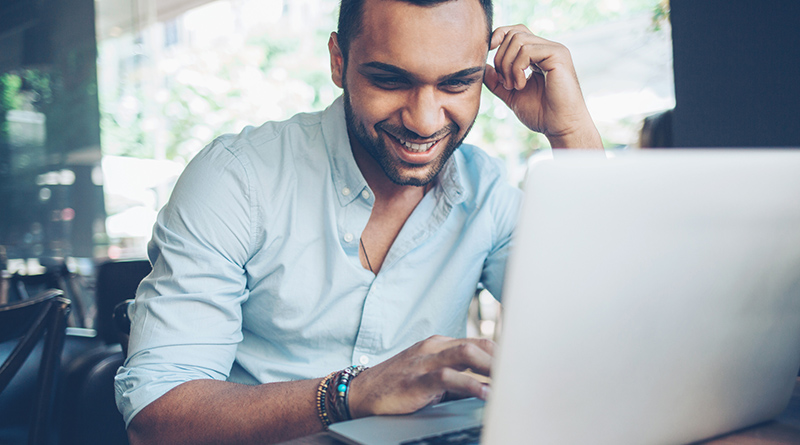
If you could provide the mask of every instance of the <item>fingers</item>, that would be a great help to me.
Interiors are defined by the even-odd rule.
[[[420,383],[427,387],[431,392],[439,393],[443,391],[463,397],[476,397],[485,399],[488,393],[488,385],[474,377],[474,373],[483,376],[489,376],[491,372],[491,365],[495,344],[488,340],[474,339],[443,340],[439,339],[430,339],[422,342],[421,349],[432,348],[425,352],[435,352],[430,356],[433,361],[426,366],[430,371],[420,377]],[[472,372],[462,372],[468,370]]]
[[[502,26],[504,27],[499,27],[493,31],[490,41],[490,51],[496,49],[501,43],[507,31],[511,27],[507,26]]]
[[[497,48],[494,60],[494,65],[500,84],[508,90],[520,90],[525,88],[531,75],[538,75],[556,68],[560,65],[571,64],[571,57],[567,49],[562,45],[534,35],[524,24],[497,28],[492,35],[491,48]]]
[[[504,88],[502,84],[502,81],[493,66],[487,64],[485,67],[484,76],[484,83],[490,91],[499,97],[506,102],[510,95],[509,91]]]
[[[475,373],[481,376],[489,376],[491,372],[491,363],[494,352],[494,343],[488,340],[474,339],[460,339],[439,343],[435,347],[442,348],[435,354],[431,356],[434,362],[427,367],[432,370],[420,378],[421,383],[429,388],[433,392],[439,392],[443,391],[463,397],[477,397],[485,400],[488,393],[488,384],[474,377]],[[462,372],[467,370],[471,372]]]
[[[476,397],[485,400],[489,392],[489,386],[466,374],[455,370],[451,368],[440,368],[422,377],[421,380],[426,386],[440,390],[445,390],[449,394],[453,394],[462,397]]]
[[[553,147],[593,147],[602,148],[602,141],[591,118],[582,95],[570,52],[565,46],[536,36],[524,25],[498,27],[493,33],[490,42],[490,49],[496,50],[492,67],[487,65],[484,77],[485,85],[512,110],[520,121],[531,130],[545,134]]]
[[[418,353],[426,356],[430,362],[424,367],[428,369],[449,368],[459,371],[469,369],[478,374],[489,376],[495,344],[491,340],[473,338],[455,339],[445,337],[435,336],[414,345],[419,349]]]
[[[437,401],[447,392],[463,396],[486,397],[487,392],[486,385],[474,377],[462,372],[468,369],[477,374],[488,376],[491,370],[491,362],[494,351],[494,343],[488,340],[474,339],[454,339],[446,337],[434,336],[418,343],[386,361],[364,371],[352,383],[350,389],[350,406],[352,414],[358,417],[374,414],[400,414],[412,412]]]
[[[469,369],[478,374],[490,376],[491,365],[494,349],[494,344],[488,340],[470,339],[464,339],[457,342],[448,348],[439,353],[437,357],[439,367],[446,368],[450,368],[459,372]]]

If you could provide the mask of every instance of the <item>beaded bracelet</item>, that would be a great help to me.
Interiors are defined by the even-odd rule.
[[[318,387],[316,399],[318,414],[319,417],[324,429],[327,430],[329,425],[332,423],[328,415],[326,404],[326,394],[330,382],[333,378],[336,372],[333,372],[323,378]]]
[[[322,379],[317,389],[316,403],[319,417],[322,424],[326,430],[331,423],[353,419],[349,409],[349,392],[350,382],[359,374],[367,368],[360,365],[358,366],[351,366],[343,370],[337,372],[333,372]]]
[[[326,399],[330,423],[334,423],[346,420],[346,415],[342,409],[343,407],[338,400],[338,382],[340,379],[343,371],[339,371],[334,373],[327,388]]]
[[[342,414],[345,420],[351,420],[352,416],[349,407],[349,394],[350,382],[363,371],[367,368],[361,364],[357,366],[351,366],[340,372],[337,385],[336,386],[337,391],[335,400],[336,402],[337,411]]]

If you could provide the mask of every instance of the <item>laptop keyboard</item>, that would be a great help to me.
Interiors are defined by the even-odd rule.
[[[477,426],[439,435],[430,436],[400,443],[402,445],[459,445],[478,444],[480,438],[482,426]]]

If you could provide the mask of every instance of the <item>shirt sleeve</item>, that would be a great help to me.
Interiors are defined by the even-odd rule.
[[[202,151],[192,160],[180,178],[168,203],[159,214],[147,251],[154,270],[140,284],[135,302],[130,311],[132,323],[128,357],[114,379],[117,404],[127,425],[141,409],[181,383],[196,379],[226,380],[233,363],[237,346],[242,338],[242,303],[249,297],[244,267],[253,248],[256,230],[253,216],[256,210],[252,203],[251,171],[245,157],[236,155],[222,140],[217,140]]]
[[[513,236],[522,203],[522,190],[507,184],[505,177],[498,177],[491,189],[487,203],[491,208],[491,212],[493,219],[493,245],[485,261],[480,281],[484,286],[499,302],[502,298],[502,292],[508,258],[513,244]]]

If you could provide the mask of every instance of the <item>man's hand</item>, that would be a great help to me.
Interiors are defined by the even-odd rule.
[[[351,384],[349,403],[352,416],[356,418],[372,415],[410,413],[429,405],[439,402],[448,393],[458,396],[486,398],[489,386],[462,372],[469,369],[478,374],[488,376],[494,349],[494,343],[488,340],[470,339],[452,339],[447,337],[435,336],[418,343],[388,360],[364,371]]]
[[[584,102],[570,54],[567,48],[560,44],[536,36],[524,25],[498,27],[492,34],[490,50],[497,48],[493,67],[487,64],[483,83],[511,108],[522,123],[532,130],[542,133],[547,137],[554,148],[602,148],[602,142]]]

